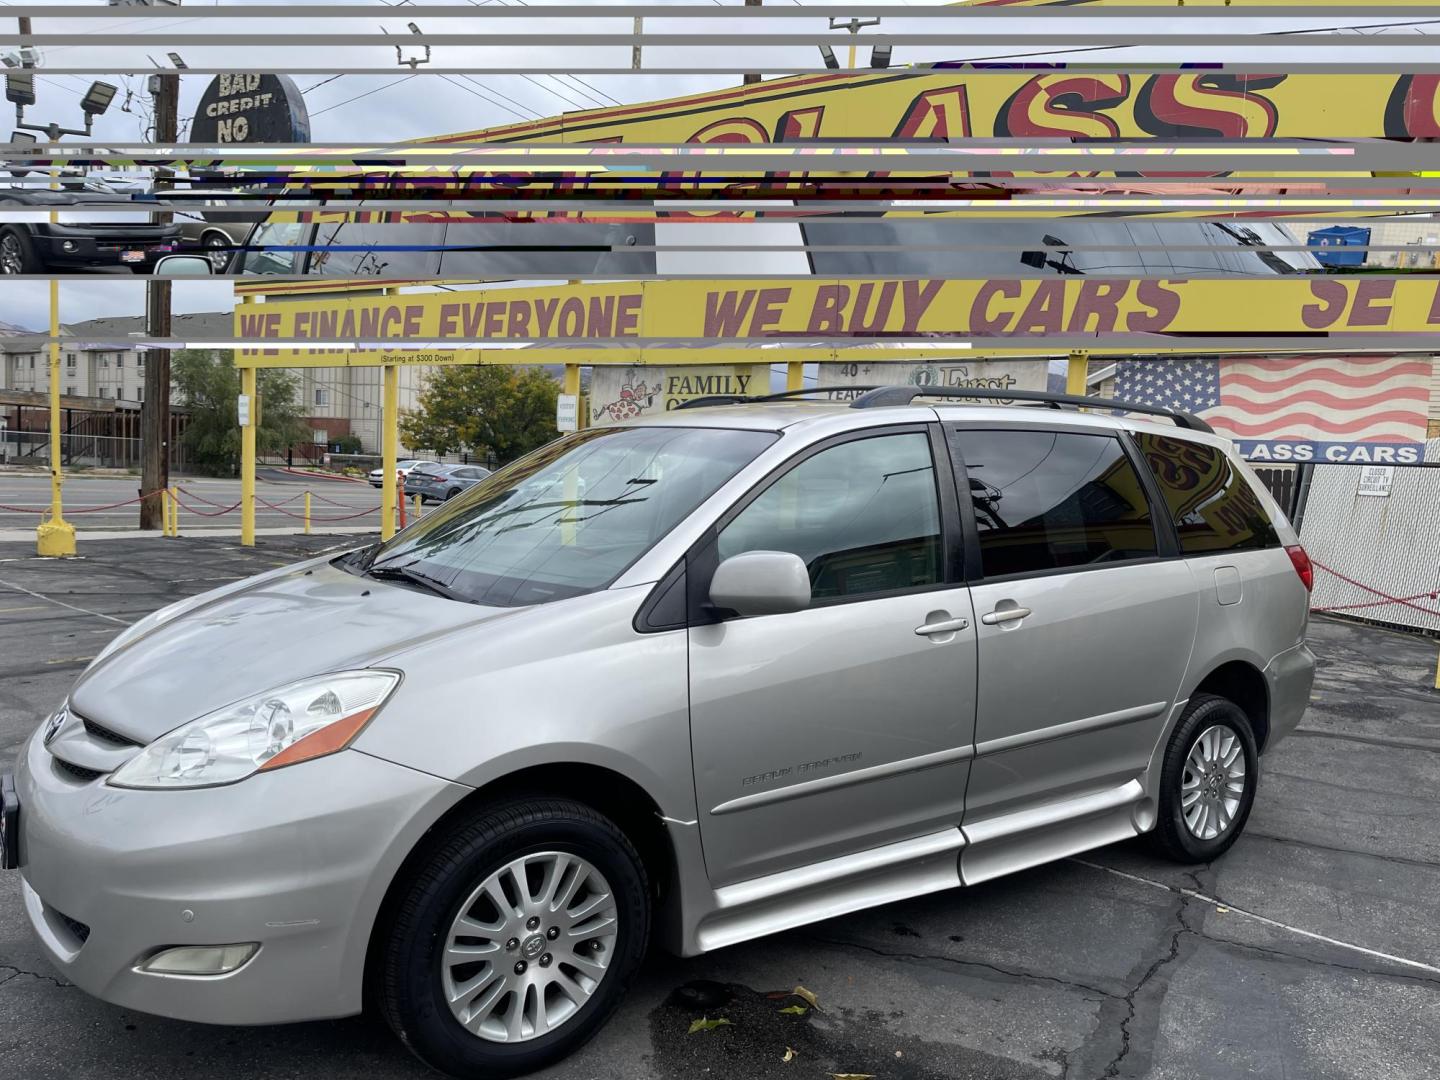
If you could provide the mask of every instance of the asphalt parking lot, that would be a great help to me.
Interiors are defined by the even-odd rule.
[[[558,1078],[821,1078],[838,1073],[913,1080],[1041,1078],[1434,1078],[1440,1069],[1440,693],[1434,690],[1436,640],[1318,619],[1310,632],[1321,665],[1312,705],[1300,730],[1265,757],[1260,794],[1245,835],[1221,861],[1191,870],[1160,862],[1138,843],[1123,844],[995,882],[863,912],[685,961],[654,956],[622,1011],[594,1043],[548,1075]],[[15,874],[0,875],[0,1076],[27,1078],[395,1078],[429,1076],[373,1017],[261,1029],[205,1028],[127,1012],[87,998],[46,965],[25,924]],[[268,537],[252,550],[221,538],[143,539],[82,543],[77,562],[37,561],[31,544],[0,544],[0,753],[9,758],[113,632],[167,602],[355,538]],[[691,1034],[691,1022],[702,1016],[730,1023]],[[798,985],[815,995],[816,1008],[788,994]]]

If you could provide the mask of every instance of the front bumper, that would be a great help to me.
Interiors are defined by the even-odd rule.
[[[1264,749],[1268,751],[1282,738],[1297,727],[1309,702],[1315,673],[1315,656],[1308,646],[1303,643],[1276,656],[1266,667],[1264,672],[1269,696],[1269,732]]]
[[[361,1010],[365,955],[375,917],[390,881],[426,829],[470,789],[351,750],[223,787],[182,791],[135,791],[108,787],[102,779],[82,782],[59,770],[38,736],[28,741],[17,770],[22,891],[29,920],[51,961],[65,977],[90,994],[126,1008],[191,1021],[227,1024],[268,1024],[350,1015]],[[162,946],[260,943],[259,953],[237,971],[221,976],[155,975],[136,966]]]
[[[46,266],[101,267],[128,267],[136,272],[149,273],[160,258],[177,250],[180,241],[178,228],[165,232],[118,233],[114,235],[100,234],[77,227],[72,229],[64,226],[51,225],[38,230],[32,238],[37,255]],[[121,258],[122,252],[139,251],[144,253],[143,261],[136,263],[124,263]]]

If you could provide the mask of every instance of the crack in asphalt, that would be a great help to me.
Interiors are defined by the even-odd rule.
[[[1187,933],[1194,933],[1184,917],[1192,898],[1181,893],[1173,917],[1176,925],[1171,934],[1165,953],[1154,961],[1136,983],[1122,998],[1127,1014],[1120,1019],[1119,1029],[1121,1042],[1115,1057],[1108,1063],[1101,1075],[1105,1077],[1118,1077],[1123,1062],[1132,1049],[1131,1026],[1137,1015],[1136,999],[1141,992],[1164,968],[1173,963],[1179,955],[1181,938]],[[1197,873],[1187,873],[1196,889],[1200,891]],[[1162,991],[1160,1002],[1165,997]]]
[[[1376,978],[1416,983],[1429,986],[1440,987],[1440,978],[1418,975],[1411,975],[1357,965],[1353,965],[1264,946],[1214,936],[1192,928],[1188,932],[1211,943],[1286,961],[1362,974]]]
[[[10,965],[0,964],[0,971],[7,971],[12,974],[0,979],[0,987],[21,976],[27,976],[43,982],[48,982],[59,988],[69,988],[75,985],[46,973],[36,972]]]
[[[889,950],[859,942],[806,935],[806,939],[814,943],[865,952],[884,958],[921,963],[934,961],[950,965],[983,969],[1011,978],[1023,981],[1050,983],[1110,1000],[1121,1000],[1121,995],[1093,985],[1028,971],[1007,969],[990,963],[933,953],[918,953]]]

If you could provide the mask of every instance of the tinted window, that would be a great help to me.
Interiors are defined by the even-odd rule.
[[[1182,552],[1189,554],[1261,548],[1279,545],[1280,541],[1263,503],[1250,484],[1222,451],[1206,445],[1155,434],[1139,434],[1137,440],[1143,454],[1155,474],[1178,531]]]
[[[978,528],[984,575],[989,576],[1046,571],[1156,555],[1153,524],[1140,479],[1117,439],[1111,436],[1023,430],[990,431],[956,430],[951,436],[963,459]]]
[[[500,606],[518,606],[558,600],[604,588],[737,471],[776,439],[771,432],[654,426],[634,428],[592,428],[552,442],[473,486],[378,549],[373,566],[411,569],[478,603]]]
[[[512,222],[450,220],[445,229],[445,251],[439,268],[443,276],[493,278],[522,278],[532,274],[562,274],[575,277],[655,274],[655,253],[634,249],[655,246],[654,224],[642,222],[616,223],[538,219]]]
[[[927,435],[907,433],[850,441],[815,454],[783,475],[739,514],[720,534],[718,552],[721,559],[752,550],[787,551],[799,555],[808,566],[815,599],[883,592],[941,582],[940,517],[933,464]]]
[[[300,274],[303,270],[306,252],[292,250],[296,245],[306,245],[311,225],[289,222],[270,222],[260,226],[247,241],[247,245],[253,247],[275,247],[270,250],[244,252],[233,272],[243,274]]]

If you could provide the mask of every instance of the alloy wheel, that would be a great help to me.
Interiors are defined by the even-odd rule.
[[[605,978],[615,947],[618,928],[618,905],[609,883],[593,865],[575,854],[549,851],[519,856],[492,873],[467,897],[449,928],[440,960],[442,989],[452,1014],[470,1032],[487,1041],[513,1043],[529,1041],[553,1031],[578,1013]]]
[[[24,267],[24,256],[18,240],[12,233],[0,238],[0,273],[17,275],[23,273]]]
[[[215,235],[207,237],[204,244],[206,257],[210,260],[214,273],[219,274],[223,273],[230,259],[231,253],[227,247],[228,242],[225,238]]]
[[[1181,782],[1181,807],[1187,829],[1199,840],[1213,840],[1229,829],[1240,806],[1246,783],[1246,765],[1244,749],[1239,736],[1227,726],[1215,725],[1204,730],[1192,745],[1186,759]]]

